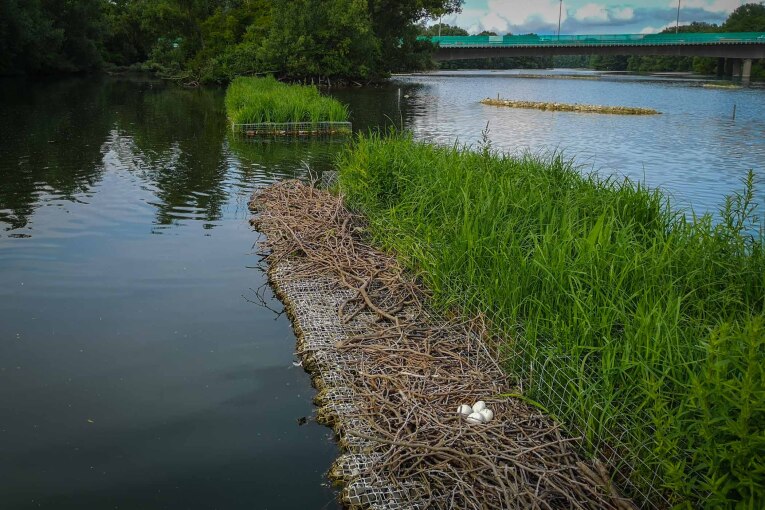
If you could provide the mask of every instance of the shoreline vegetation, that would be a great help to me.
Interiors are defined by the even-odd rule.
[[[115,73],[135,66],[186,86],[227,83],[238,76],[271,73],[284,80],[334,84],[367,84],[386,79],[391,72],[468,67],[475,69],[534,69],[556,67],[586,67],[602,71],[675,72],[692,71],[703,76],[725,72],[717,58],[703,57],[615,55],[565,55],[542,57],[496,57],[436,63],[432,61],[433,45],[417,38],[421,35],[469,35],[465,29],[433,21],[459,12],[464,6],[464,0],[226,0],[66,0],[3,0],[0,5],[0,76],[20,74],[41,75],[90,72],[111,68]],[[697,33],[712,32],[765,32],[765,6],[753,2],[736,7],[721,25],[693,21],[688,25],[664,28],[663,32]],[[765,81],[765,59],[754,60],[751,75],[752,81]],[[480,35],[506,35],[485,31]]]
[[[431,289],[439,311],[458,310],[464,317],[485,316],[491,333],[500,343],[507,372],[524,390],[524,395],[566,426],[569,433],[582,436],[587,451],[606,461],[623,491],[642,505],[659,507],[762,508],[765,504],[765,249],[762,226],[755,214],[752,172],[747,177],[744,192],[728,198],[717,221],[710,215],[689,217],[672,209],[667,197],[638,184],[581,173],[559,155],[513,157],[492,151],[487,141],[476,151],[461,146],[441,147],[413,140],[409,134],[359,136],[339,160],[339,189],[350,208],[366,217],[372,244],[393,253]]]
[[[662,113],[653,109],[636,107],[607,106],[599,105],[577,104],[572,104],[553,102],[543,102],[525,101],[502,99],[485,98],[479,103],[492,106],[498,106],[515,108],[536,109],[550,111],[578,112],[587,113],[611,114],[630,115],[654,115]]]
[[[346,209],[341,197],[291,179],[254,192],[250,207],[256,214],[251,221],[266,237],[260,248],[267,260],[269,279],[294,324],[300,360],[318,390],[316,420],[335,429],[342,452],[328,473],[333,482],[343,485],[341,499],[350,509],[385,508],[391,510],[411,509],[566,508],[627,510],[635,507],[616,492],[603,465],[578,456],[580,438],[564,436],[559,425],[523,400],[520,390],[508,383],[480,320],[467,321],[434,313],[427,290],[393,257],[371,246],[365,236],[365,220]],[[475,402],[474,408],[491,407],[490,414],[464,417],[464,405]]]
[[[322,95],[315,86],[281,83],[271,76],[261,78],[247,77],[236,78],[227,88],[224,102],[233,132],[241,132],[247,136],[272,135],[350,134],[351,130],[347,106],[333,98]]]

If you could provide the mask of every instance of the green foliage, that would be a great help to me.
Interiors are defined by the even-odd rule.
[[[758,32],[765,31],[765,6],[761,3],[749,3],[736,8],[723,24],[722,27],[723,31],[734,32]]]
[[[347,121],[348,115],[347,107],[335,99],[321,95],[315,86],[290,85],[279,82],[272,77],[260,78],[240,77],[233,80],[226,91],[225,104],[229,119],[235,124],[242,124],[276,122],[336,122]]]
[[[432,46],[416,41],[417,23],[436,13],[449,13],[459,9],[462,0],[69,0],[0,0],[0,73],[80,71],[93,69],[101,65],[103,58],[110,64],[120,66],[142,65],[166,77],[189,83],[228,81],[239,75],[268,71],[293,79],[317,78],[367,80],[384,76],[392,69],[429,66]]]
[[[515,158],[492,152],[487,144],[480,153],[457,147],[435,147],[404,136],[359,138],[340,158],[340,186],[350,205],[366,213],[375,242],[397,252],[429,285],[439,306],[470,314],[487,313],[497,337],[504,338],[509,373],[524,381],[528,397],[540,402],[604,456],[619,455],[633,469],[624,471],[640,492],[652,487],[672,504],[700,507],[761,508],[765,507],[765,339],[765,241],[758,235],[753,203],[753,173],[749,174],[744,192],[729,199],[716,222],[711,216],[688,218],[672,211],[665,196],[631,183],[581,174],[558,156]]]
[[[560,68],[585,68],[589,66],[589,56],[585,55],[568,55],[566,56],[557,56],[553,57],[553,67]]]
[[[0,74],[19,72],[43,73],[48,72],[77,72],[95,69],[101,65],[101,54],[100,45],[105,27],[101,0],[0,0]]]
[[[630,56],[628,62],[627,70],[634,72],[687,72],[691,71],[704,74],[712,74],[715,70],[718,60],[713,58],[673,56]],[[695,33],[714,32],[720,30],[717,25],[701,22],[694,22],[676,28],[679,33]],[[660,33],[675,33],[676,27],[668,27]]]
[[[468,31],[462,28],[443,23],[437,23],[421,30],[421,35],[428,36],[467,36],[469,35]]]
[[[23,71],[28,66],[32,69],[39,68],[46,64],[46,48],[51,46],[57,48],[61,45],[61,34],[54,31],[51,20],[44,14],[39,0],[0,0],[0,74],[11,73],[15,71]]]
[[[419,31],[415,24],[420,21],[429,18],[435,19],[440,16],[460,11],[463,0],[368,0],[368,4],[373,32],[379,42],[381,59],[380,68],[386,71],[393,71],[410,69],[417,65],[422,65],[429,61],[430,46],[416,41]]]
[[[597,70],[620,71],[627,70],[630,57],[625,55],[594,55],[590,57],[589,67]]]
[[[273,16],[281,22],[273,24],[264,46],[264,59],[267,67],[278,70],[290,78],[318,77],[363,79],[372,78],[378,69],[379,47],[373,35],[366,0],[274,0]]]
[[[491,57],[493,58],[471,59],[465,59],[440,62],[440,69],[548,69],[553,67],[553,57]]]

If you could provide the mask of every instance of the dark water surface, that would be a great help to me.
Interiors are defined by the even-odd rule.
[[[327,487],[324,474],[337,454],[330,430],[311,421],[299,427],[297,419],[311,415],[313,390],[303,369],[293,366],[294,336],[271,293],[252,246],[258,237],[248,224],[247,201],[253,189],[286,177],[306,177],[330,169],[341,142],[238,142],[228,137],[220,90],[181,90],[147,79],[86,78],[37,83],[14,80],[0,81],[0,509],[50,508],[199,509],[337,508],[335,491]],[[492,146],[510,151],[562,149],[586,168],[626,175],[669,190],[679,204],[713,212],[750,167],[756,169],[761,203],[765,162],[765,90],[715,90],[687,81],[633,79],[569,80],[511,77],[507,72],[456,76],[405,77],[386,88],[338,90],[334,94],[350,104],[356,129],[397,124],[412,128],[418,137],[443,143],[477,143],[488,120]],[[664,115],[642,118],[493,108],[476,103],[480,98],[499,95],[515,99],[643,106],[663,110]],[[729,114],[736,103],[737,119]]]

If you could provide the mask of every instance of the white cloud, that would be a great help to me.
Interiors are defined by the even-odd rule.
[[[630,21],[634,16],[634,11],[631,7],[617,8],[609,8],[603,5],[592,3],[588,3],[575,11],[574,18],[580,21],[594,23],[600,22],[602,23],[610,21]]]
[[[662,31],[664,23],[674,21],[678,0],[563,0],[562,4],[557,0],[465,0],[466,5],[462,13],[443,17],[443,22],[464,27],[473,35],[487,29],[502,35],[509,32],[519,34],[531,32],[542,33],[556,33],[559,9],[562,5],[561,20],[563,33],[617,32],[621,33],[625,30],[647,33]],[[702,15],[694,14],[694,20],[720,23],[721,19],[744,3],[758,0],[680,0],[682,9],[698,9],[703,11]],[[685,20],[685,14],[681,12],[680,18]]]
[[[680,8],[698,8],[717,13],[729,13],[745,3],[741,0],[680,0]],[[671,0],[670,1],[667,6],[675,8],[677,7],[677,1]]]
[[[581,21],[586,21],[595,22],[599,21],[604,22],[608,20],[608,11],[604,6],[593,3],[589,3],[576,10],[574,14],[574,18]]]
[[[531,2],[524,0],[488,0],[488,12],[480,18],[480,24],[486,29],[501,33],[512,31],[513,27],[519,27],[531,23],[540,23],[552,25],[557,25],[561,3],[557,0],[542,0]],[[561,22],[566,21],[567,15],[565,7],[561,13]]]
[[[623,21],[627,21],[633,19],[634,15],[634,10],[629,7],[624,8],[617,8],[610,11],[611,18],[615,20]]]
[[[493,31],[499,33],[503,33],[509,30],[509,21],[499,14],[495,12],[490,12],[479,20],[482,27],[486,30]]]

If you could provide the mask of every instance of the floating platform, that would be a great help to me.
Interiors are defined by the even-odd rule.
[[[232,131],[236,134],[248,137],[265,136],[315,136],[348,135],[352,133],[352,124],[349,122],[336,122],[323,121],[321,122],[296,122],[272,123],[232,124]]]
[[[430,307],[428,292],[390,255],[377,250],[365,241],[366,222],[343,206],[342,198],[295,181],[285,181],[257,191],[250,205],[256,215],[251,222],[267,237],[260,247],[268,264],[268,277],[294,325],[299,356],[318,390],[316,421],[333,427],[343,452],[328,473],[331,479],[344,487],[340,497],[351,510],[524,509],[529,508],[632,509],[632,504],[618,495],[603,465],[578,456],[579,438],[564,435],[560,426],[517,397],[520,390],[512,386],[500,366],[499,354],[487,340],[485,325],[479,318],[469,321],[441,316]],[[458,413],[458,406],[481,399],[494,410],[494,419],[475,425]]]
[[[662,113],[654,109],[635,107],[607,106],[599,105],[577,104],[572,104],[552,102],[541,102],[486,98],[480,101],[483,104],[494,106],[502,106],[516,108],[538,109],[542,110],[591,113],[631,115],[654,115]]]

